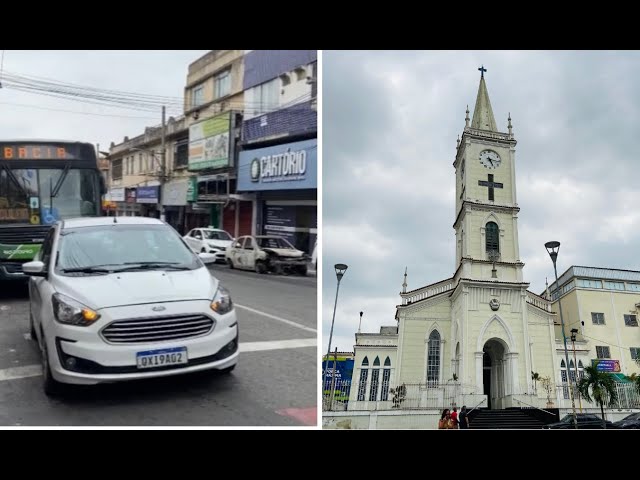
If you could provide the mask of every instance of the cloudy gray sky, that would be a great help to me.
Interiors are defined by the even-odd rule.
[[[519,213],[520,254],[532,292],[541,293],[546,277],[553,278],[553,267],[543,244],[550,239],[562,242],[558,263],[559,275],[572,264],[640,270],[640,190],[638,186],[640,115],[640,52],[442,52],[323,52],[323,352],[326,352],[336,290],[335,263],[344,262],[350,266],[341,283],[332,348],[352,352],[359,311],[363,311],[363,331],[378,331],[380,325],[395,325],[394,316],[405,269],[408,265],[408,290],[451,277],[454,271],[455,172],[453,166],[457,136],[462,134],[467,104],[473,114],[482,63],[488,70],[485,75],[498,130],[505,132],[510,111],[516,140],[516,176]]]
[[[167,113],[178,115],[181,111],[178,104],[183,95],[188,65],[209,50],[165,51],[122,50],[118,51],[50,51],[5,50],[0,81],[4,88],[0,88],[0,130],[2,138],[57,138],[100,143],[100,150],[107,150],[111,141],[121,142],[125,135],[132,137],[143,133],[145,127],[159,124],[161,120],[160,107],[153,111],[143,111],[126,108],[114,108],[26,92],[11,88],[7,75],[14,74],[36,77],[93,88],[175,97]]]

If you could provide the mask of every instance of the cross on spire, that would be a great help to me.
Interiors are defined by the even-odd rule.
[[[483,65],[477,70],[481,71],[481,78],[485,77],[484,76],[484,72],[488,71],[487,70]]]

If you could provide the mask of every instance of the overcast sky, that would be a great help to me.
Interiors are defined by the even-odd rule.
[[[451,277],[455,269],[455,172],[453,166],[457,136],[462,134],[467,104],[473,116],[482,63],[498,130],[506,132],[509,111],[516,140],[516,173],[521,261],[525,262],[524,275],[534,293],[543,291],[546,277],[552,282],[553,267],[543,243],[554,239],[562,243],[558,260],[559,275],[572,265],[581,265],[640,270],[640,193],[638,176],[640,120],[640,52],[323,52],[323,353],[326,352],[336,290],[335,262],[350,265],[341,283],[332,347],[352,352],[360,311],[364,311],[362,331],[377,332],[380,325],[396,325],[394,317],[406,265],[409,291]]]
[[[143,94],[176,97],[175,102],[182,98],[189,64],[209,50],[163,51],[124,50],[118,51],[52,51],[5,50],[2,70],[7,73],[40,77],[81,86]],[[100,143],[100,150],[107,151],[111,142],[121,143],[125,135],[132,137],[144,133],[144,127],[161,124],[161,111],[149,112],[128,109],[107,107],[20,91],[11,88],[0,74],[0,82],[5,85],[0,90],[0,134],[2,138],[56,138]],[[180,114],[180,110],[173,106],[168,114]]]

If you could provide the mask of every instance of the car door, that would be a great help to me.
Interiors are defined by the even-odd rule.
[[[204,245],[203,240],[203,233],[201,229],[197,229],[195,230],[194,231],[194,250],[197,252],[201,252]]]
[[[244,237],[239,237],[232,245],[230,253],[229,251],[229,256],[235,268],[242,268],[242,257]]]
[[[45,319],[43,317],[44,312],[50,311],[51,301],[51,295],[54,293],[47,277],[34,277],[30,278],[29,282],[30,302],[30,308],[34,323],[34,327],[38,336],[42,335],[40,326]],[[53,242],[56,230],[55,228],[51,228],[46,236],[41,249],[36,258],[44,263],[46,273],[56,265],[52,261],[52,256]]]
[[[257,245],[253,237],[246,237],[243,250],[244,254],[245,264],[246,268],[252,270],[255,268],[256,256],[258,252]]]

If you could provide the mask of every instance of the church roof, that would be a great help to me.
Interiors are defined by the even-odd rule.
[[[484,77],[484,72],[482,72],[473,117],[471,124],[471,127],[476,129],[496,132],[498,131],[492,109],[486,84]]]

